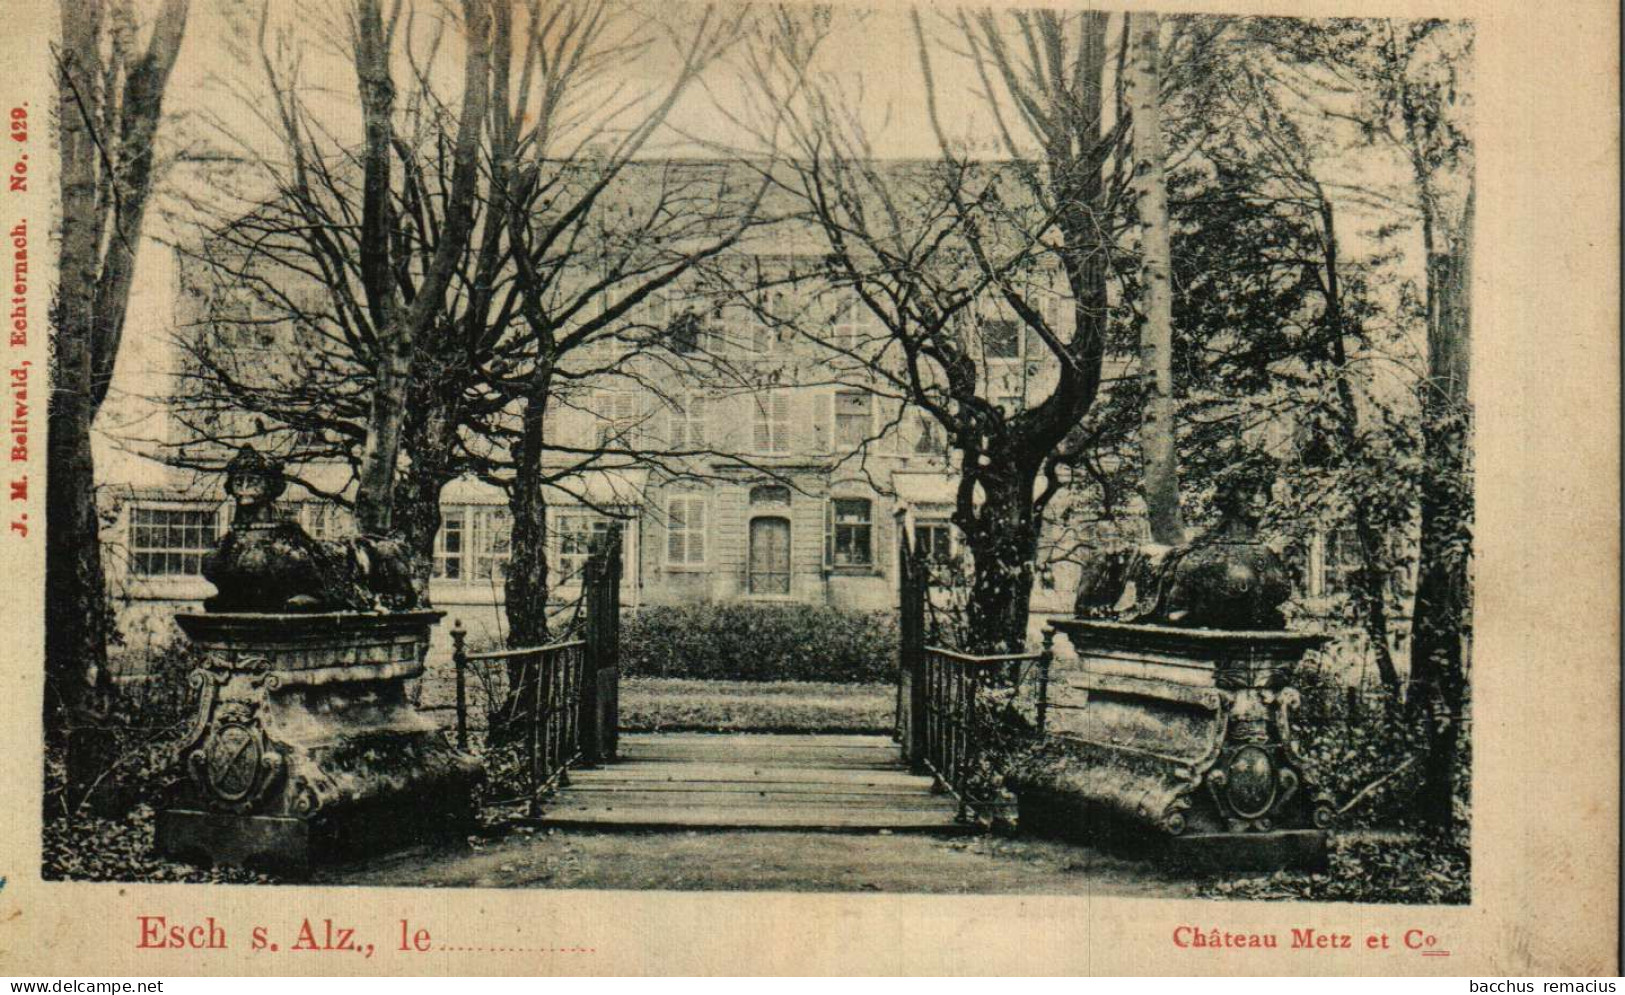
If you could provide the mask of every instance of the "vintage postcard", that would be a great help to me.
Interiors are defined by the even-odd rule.
[[[0,974],[1272,974],[1597,975],[1619,970],[1618,10],[1602,1],[1182,0],[1165,4],[581,0],[11,0],[0,45],[6,294]]]

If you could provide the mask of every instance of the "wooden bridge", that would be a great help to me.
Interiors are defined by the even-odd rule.
[[[957,820],[953,796],[933,789],[933,778],[908,772],[897,745],[887,736],[658,733],[621,735],[617,759],[599,766],[569,770],[567,784],[544,804],[544,825],[605,830],[703,829],[708,828],[952,833],[967,828]]]
[[[576,637],[546,646],[467,654],[462,627],[453,627],[458,743],[468,746],[467,674],[472,667],[510,683],[507,710],[510,740],[521,745],[529,811],[550,826],[607,829],[744,829],[921,832],[955,832],[969,827],[968,772],[988,717],[987,693],[996,687],[1015,688],[1048,654],[973,656],[924,645],[925,566],[901,535],[900,626],[896,736],[686,733],[621,734],[619,726],[619,529],[613,527],[595,545],[584,570],[581,624]]]

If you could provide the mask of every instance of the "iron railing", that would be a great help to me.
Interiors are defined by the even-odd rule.
[[[582,714],[588,653],[586,640],[571,640],[540,647],[518,648],[470,654],[465,649],[467,632],[458,624],[452,628],[458,746],[468,747],[469,733],[467,694],[468,674],[497,664],[506,672],[511,692],[499,714],[491,715],[488,735],[501,729],[503,739],[519,748],[523,757],[526,796],[533,811],[539,810],[540,801],[554,788],[564,784],[568,768],[582,757]]]
[[[970,819],[971,812],[993,802],[974,782],[974,766],[981,755],[997,741],[1008,708],[1013,705],[1025,681],[1031,681],[1036,688],[1038,722],[1043,721],[1049,652],[991,655],[975,655],[927,645],[920,654],[922,694],[919,737],[923,764],[958,800],[960,820]]]

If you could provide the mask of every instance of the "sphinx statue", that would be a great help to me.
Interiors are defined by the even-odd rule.
[[[1258,539],[1259,496],[1252,488],[1237,486],[1222,490],[1215,499],[1221,517],[1215,526],[1199,538],[1178,546],[1148,545],[1099,551],[1085,563],[1075,606],[1077,617],[1199,628],[1246,630],[1278,630],[1286,628],[1280,607],[1290,596],[1288,573],[1278,554]]]
[[[360,536],[336,542],[313,539],[298,523],[279,517],[274,505],[287,486],[282,464],[245,445],[227,465],[225,489],[235,503],[231,528],[203,562],[203,577],[215,585],[217,593],[203,604],[207,612],[311,613],[349,611],[405,611],[418,607],[418,597],[411,581],[408,550],[398,537]]]

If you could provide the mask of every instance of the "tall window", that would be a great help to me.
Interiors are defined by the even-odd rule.
[[[831,563],[837,567],[867,567],[873,564],[871,502],[866,499],[834,499],[831,503]]]
[[[856,447],[866,441],[873,434],[873,397],[865,391],[843,390],[837,392],[834,399],[835,426],[837,444],[846,447]]]
[[[704,497],[695,495],[680,495],[667,498],[667,564],[673,566],[696,566],[705,564],[705,538],[706,506]]]
[[[782,389],[758,393],[753,400],[753,444],[755,452],[766,454],[786,453],[790,451],[789,394]]]
[[[856,295],[837,316],[832,329],[831,345],[846,352],[857,353],[876,338],[879,324],[870,308]]]
[[[433,577],[454,581],[466,579],[465,556],[467,549],[466,515],[462,508],[445,508],[442,513],[442,524],[436,539],[435,555]]]
[[[917,436],[913,452],[919,454],[935,454],[944,452],[943,435],[939,424],[932,415],[917,412],[916,417]]]
[[[670,445],[675,449],[691,449],[705,447],[707,440],[707,398],[698,394],[687,394],[674,399],[671,403],[670,422]]]
[[[506,508],[482,507],[474,510],[474,551],[473,576],[476,580],[501,579],[505,577],[511,553],[511,516]]]
[[[941,562],[951,559],[953,555],[953,539],[952,526],[949,521],[938,519],[921,519],[916,522],[914,530],[915,550],[930,562]]]
[[[159,508],[135,506],[130,509],[130,542],[132,569],[134,573],[146,576],[196,576],[201,574],[202,558],[214,548],[217,537],[218,514],[216,508]]]
[[[1323,595],[1343,594],[1352,591],[1359,580],[1364,567],[1363,553],[1359,540],[1357,529],[1351,526],[1344,526],[1326,534],[1324,548]]]

